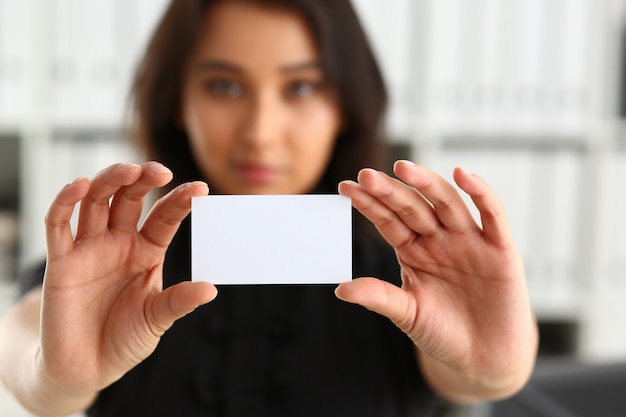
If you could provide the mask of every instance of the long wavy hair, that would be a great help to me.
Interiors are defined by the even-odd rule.
[[[382,75],[363,29],[349,0],[173,0],[166,10],[147,46],[145,53],[138,67],[131,91],[132,120],[131,129],[133,137],[147,158],[161,161],[175,173],[172,187],[187,181],[202,179],[202,174],[194,159],[187,134],[176,120],[181,110],[181,97],[185,68],[201,29],[207,8],[220,1],[243,1],[264,7],[287,9],[300,14],[308,26],[320,52],[322,69],[326,80],[338,93],[344,126],[338,135],[332,157],[315,191],[334,194],[339,181],[354,178],[362,167],[380,168],[386,159],[386,149],[383,132],[384,119],[388,98]]]

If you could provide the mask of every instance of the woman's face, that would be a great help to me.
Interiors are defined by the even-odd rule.
[[[195,158],[213,191],[228,194],[297,194],[310,192],[320,179],[330,159],[342,121],[336,91],[326,85],[316,44],[305,24],[297,14],[281,9],[267,9],[242,2],[220,2],[209,9],[199,38],[185,75],[182,102],[182,121],[190,139]]]

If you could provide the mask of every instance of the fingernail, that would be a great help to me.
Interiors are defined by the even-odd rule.
[[[172,174],[171,170],[166,167],[160,163],[157,162],[157,163],[152,164],[151,167],[152,172],[159,174]]]
[[[470,172],[464,168],[460,166],[457,166],[456,169],[467,175],[476,175],[475,173],[471,172]]]
[[[360,170],[359,175],[366,172],[377,173],[379,172],[375,169],[371,168],[364,168]]]
[[[184,183],[182,186],[186,189],[187,189],[198,186],[203,186],[207,188],[207,193],[209,192],[207,183],[202,181],[191,181],[193,182]]]
[[[130,169],[138,168],[139,166],[139,165],[132,163],[120,163],[116,165],[117,168],[125,170]]]
[[[73,185],[81,181],[87,177],[78,177],[71,181],[70,183],[66,184],[66,187],[69,186]]]
[[[346,301],[340,296],[339,291],[340,291],[339,288],[341,285],[340,283],[335,289],[334,292],[335,296],[339,299],[343,301]]]
[[[403,164],[408,166],[412,166],[416,165],[415,163],[409,160],[399,160],[395,162],[397,163],[395,164]]]

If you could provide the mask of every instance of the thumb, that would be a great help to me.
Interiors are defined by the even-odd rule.
[[[416,321],[417,313],[414,299],[409,296],[404,290],[388,282],[375,278],[368,277],[364,278],[358,278],[351,281],[342,283],[335,289],[335,293],[338,298],[347,302],[358,304],[372,311],[382,315],[388,318],[398,327],[408,335],[413,329]]]
[[[150,304],[146,306],[146,317],[147,323],[155,335],[159,337],[163,335],[173,324],[177,320],[192,312],[198,307],[211,301],[217,296],[217,289],[213,284],[206,282],[195,282],[185,281],[167,288],[155,296]]]

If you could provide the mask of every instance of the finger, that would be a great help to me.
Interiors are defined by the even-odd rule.
[[[432,207],[429,202],[425,200],[423,196],[413,188],[397,180],[390,177],[384,173],[368,169],[364,169],[359,174],[358,181],[369,193],[376,197],[386,206],[398,216],[408,227],[422,235],[430,235],[435,233],[441,228],[441,224],[435,214]]]
[[[469,173],[461,168],[456,168],[453,174],[455,181],[459,187],[469,195],[479,211],[484,235],[488,239],[497,246],[502,246],[512,241],[512,236],[510,228],[502,202],[497,196],[495,192],[482,178],[477,175]]]
[[[78,239],[87,236],[96,236],[101,234],[108,230],[109,214],[109,200],[121,187],[129,185],[138,180],[141,175],[141,167],[134,164],[115,164],[99,172],[92,181],[90,189],[86,196],[82,200],[80,206],[80,213],[77,234]]]
[[[367,218],[377,229],[388,243],[394,247],[399,248],[415,240],[417,234],[410,228],[392,211],[360,185],[352,181],[344,181],[339,184],[339,193],[343,195],[351,198],[352,206]]]
[[[168,168],[157,162],[149,162],[141,166],[142,170],[141,177],[134,183],[121,188],[115,195],[111,204],[109,219],[109,228],[125,231],[136,231],[138,222],[141,216],[145,197],[152,189],[163,186],[170,182],[173,176],[172,172]]]
[[[409,296],[406,291],[388,282],[374,278],[358,278],[351,281],[342,283],[336,288],[335,293],[337,297],[344,301],[360,305],[368,309],[384,316],[388,318],[407,335],[412,333],[415,326],[417,315],[417,309],[415,303],[415,299]]]
[[[439,220],[447,230],[463,233],[471,231],[476,231],[478,227],[465,203],[453,185],[440,176],[420,165],[407,161],[397,161],[394,165],[394,171],[397,176],[408,184],[416,188],[433,206],[436,214]]]
[[[191,198],[194,196],[200,196],[208,194],[208,187],[206,183],[197,181],[180,185],[156,202],[141,228],[140,232],[145,239],[154,244],[161,247],[168,246],[179,227],[181,222],[189,213],[191,209]]]
[[[70,253],[74,247],[74,243],[72,234],[70,221],[76,204],[86,195],[89,189],[89,180],[85,178],[78,178],[64,187],[57,195],[49,207],[45,217],[45,225],[48,257],[55,258]]]
[[[217,289],[213,284],[206,282],[195,282],[185,281],[168,288],[156,295],[147,302],[145,308],[145,315],[147,323],[153,334],[158,337],[162,336],[172,325],[175,321],[190,313],[198,307],[211,301],[217,296]]]

